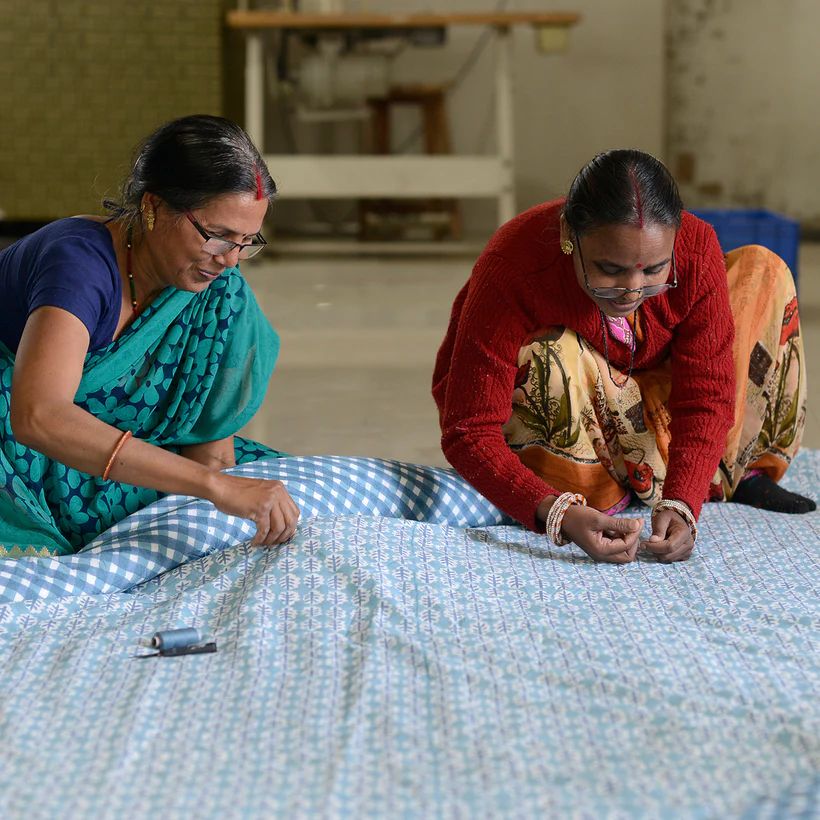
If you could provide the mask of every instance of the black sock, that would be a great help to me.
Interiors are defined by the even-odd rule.
[[[761,474],[742,479],[730,501],[748,505],[761,509],[783,513],[798,514],[810,512],[816,510],[816,503],[810,499],[782,488],[765,474]]]

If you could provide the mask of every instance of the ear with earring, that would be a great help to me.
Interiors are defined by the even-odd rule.
[[[146,211],[146,206],[144,201],[141,206],[140,211],[144,214],[146,225],[148,231],[153,231],[155,222],[155,211],[152,207]]]
[[[563,254],[568,255],[572,255],[574,248],[574,246],[571,240],[567,239],[563,239],[560,243],[560,247]]]

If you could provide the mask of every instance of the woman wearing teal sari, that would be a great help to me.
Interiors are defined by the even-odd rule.
[[[118,203],[107,203],[113,217],[75,217],[54,222],[0,252],[0,556],[65,554],[74,552],[124,517],[169,492],[209,499],[218,510],[255,521],[257,544],[278,544],[294,534],[300,513],[281,482],[227,475],[222,468],[276,453],[234,435],[260,407],[278,350],[278,340],[236,266],[265,246],[260,232],[275,186],[263,161],[246,134],[237,125],[218,117],[192,116],[163,125],[142,144]]]

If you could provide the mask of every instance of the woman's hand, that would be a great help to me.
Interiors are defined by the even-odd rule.
[[[564,535],[578,545],[595,560],[616,563],[627,563],[634,560],[637,552],[639,534],[643,524],[639,519],[613,518],[587,506],[573,505],[565,511],[561,529]],[[550,509],[557,496],[547,496],[539,505],[536,515],[542,521],[546,521]]]
[[[208,497],[220,511],[253,521],[258,529],[252,541],[256,545],[273,546],[288,541],[295,534],[300,514],[299,510],[281,481],[249,478],[218,473],[214,475],[215,491]]]
[[[688,524],[680,514],[670,509],[661,509],[653,516],[652,529],[652,534],[649,539],[642,542],[641,547],[654,554],[663,563],[688,560],[694,549],[694,541]]]
[[[637,553],[638,541],[642,523],[641,519],[614,518],[589,507],[574,505],[567,509],[563,519],[562,532],[595,560],[614,563],[627,563],[634,560]]]

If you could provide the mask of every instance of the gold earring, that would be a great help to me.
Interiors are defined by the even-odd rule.
[[[574,246],[571,240],[567,239],[560,241],[560,247],[563,254],[567,255],[571,255],[574,250]]]
[[[151,209],[145,214],[146,224],[148,231],[153,231],[155,222],[155,213],[153,209]]]

